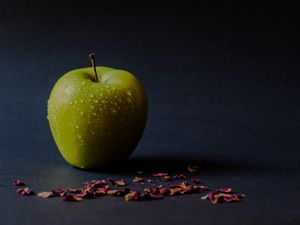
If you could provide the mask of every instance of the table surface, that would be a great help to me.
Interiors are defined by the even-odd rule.
[[[0,32],[0,72],[1,76],[0,89],[0,220],[2,225],[15,224],[31,225],[40,224],[191,224],[300,224],[299,139],[300,110],[299,77],[299,34],[297,27],[297,12],[273,9],[254,11],[217,10],[184,6],[180,9],[173,5],[142,6],[128,7],[108,5],[98,8],[85,5],[71,5],[36,3],[19,3],[5,3],[1,9]],[[46,117],[48,96],[56,80],[63,74],[72,69],[89,65],[87,55],[91,49],[96,53],[99,64],[128,70],[135,74],[144,84],[149,100],[149,117],[144,135],[130,160],[120,167],[96,171],[85,171],[72,168],[61,157],[52,138]],[[59,187],[79,187],[84,182],[91,179],[120,178],[130,180],[140,168],[148,175],[155,171],[180,172],[197,177],[212,189],[231,186],[235,191],[246,194],[245,200],[239,203],[213,205],[200,199],[199,194],[165,198],[159,201],[127,202],[120,198],[105,197],[77,203],[63,202],[59,199],[45,199],[19,196],[11,183],[18,178],[24,180],[36,192],[48,190]],[[186,169],[187,164],[203,158],[198,174],[189,174]]]

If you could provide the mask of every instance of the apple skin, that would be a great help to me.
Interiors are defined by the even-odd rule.
[[[77,69],[69,72],[62,76],[56,83],[50,95],[48,102],[48,119],[51,131],[55,141],[61,154],[66,161],[73,166],[83,169],[91,169],[109,165],[124,161],[130,156],[136,147],[143,133],[146,124],[148,107],[146,94],[142,85],[136,77],[127,71],[104,67],[95,67],[99,78],[99,82],[94,81],[94,72],[93,67]]]

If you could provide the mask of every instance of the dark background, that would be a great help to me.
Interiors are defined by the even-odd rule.
[[[25,2],[21,3],[1,3],[0,12],[0,215],[1,224],[167,224],[300,224],[299,139],[300,106],[299,81],[299,9],[293,7],[245,8],[235,9],[229,7],[209,8],[184,3],[150,4],[145,3],[125,4],[100,2],[64,3]],[[149,118],[143,138],[128,163],[119,169],[89,172],[78,170],[67,165],[60,155],[51,136],[46,118],[47,100],[53,85],[60,76],[71,69],[89,66],[88,54],[92,49],[96,54],[98,64],[125,69],[136,75],[144,84],[149,100]],[[186,164],[204,158],[198,177],[212,189],[228,186],[239,192],[247,194],[247,198],[242,203],[213,205],[200,199],[198,194],[149,202],[127,202],[117,198],[103,198],[77,203],[62,202],[58,199],[42,199],[34,197],[22,197],[16,194],[11,182],[17,178],[23,179],[36,192],[61,187],[79,187],[85,180],[111,177],[131,179],[135,171],[141,168],[150,171],[158,170],[186,172]]]

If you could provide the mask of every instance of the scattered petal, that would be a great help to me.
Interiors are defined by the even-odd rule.
[[[15,186],[25,186],[25,184],[22,180],[18,180],[18,179],[14,181],[13,184]]]
[[[49,192],[40,192],[36,195],[39,197],[44,198],[49,198],[54,197],[53,194],[53,192],[51,191]]]
[[[230,193],[232,192],[232,189],[230,188],[222,188],[217,190],[219,191],[217,192]]]
[[[93,198],[94,197],[94,193],[88,190],[83,190],[82,192],[76,195],[77,197],[84,198]]]
[[[17,193],[18,193],[24,196],[34,195],[34,192],[27,187],[25,188],[23,188],[17,189]]]
[[[111,190],[107,190],[106,195],[111,196],[115,196],[118,192],[118,190],[117,190],[109,189]]]
[[[107,194],[108,188],[96,188],[95,193],[96,196],[102,196]]]
[[[231,188],[223,188],[216,191],[212,191],[205,195],[200,198],[204,200],[209,200],[212,202],[210,203],[216,204],[222,202],[240,202],[243,197],[244,199],[245,195],[243,194],[237,194],[233,192],[232,192]]]
[[[161,188],[160,190],[160,194],[164,196],[166,196],[170,194],[170,189],[166,188]]]
[[[124,199],[127,201],[135,201],[139,199],[139,197],[140,193],[137,191],[133,191],[129,193],[124,196]]]
[[[116,181],[112,180],[114,179],[109,178],[108,180],[112,183],[113,186],[126,186],[127,184],[123,179]]]

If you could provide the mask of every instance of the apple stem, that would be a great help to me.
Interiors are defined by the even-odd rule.
[[[94,82],[95,80],[95,82],[99,82],[99,81],[96,69],[95,54],[94,53],[90,53],[89,56],[89,57],[91,61],[92,66],[94,70],[95,76]]]

